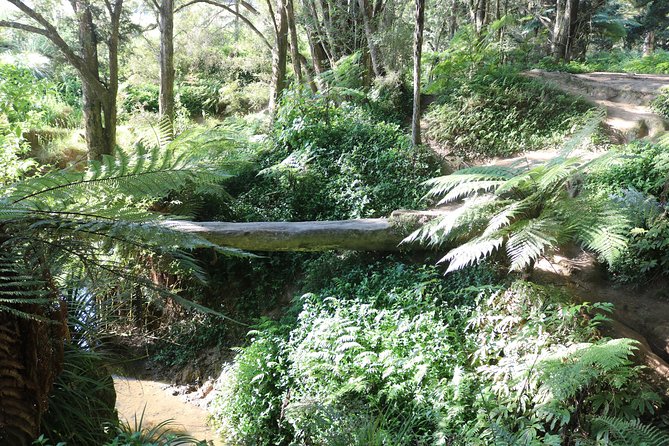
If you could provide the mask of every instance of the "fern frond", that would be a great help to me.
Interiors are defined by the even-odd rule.
[[[600,254],[604,260],[610,263],[615,260],[618,256],[627,246],[627,236],[631,227],[629,217],[623,209],[610,202],[609,198],[601,198],[590,196],[562,203],[566,209],[565,215],[569,217],[568,225],[575,235],[575,238],[587,248]]]
[[[446,272],[456,271],[476,264],[496,251],[502,246],[504,240],[501,236],[496,238],[478,237],[471,240],[451,250],[445,256],[439,260],[439,263],[450,262]]]
[[[100,193],[110,197],[117,194],[133,197],[162,197],[172,190],[181,188],[189,180],[196,176],[188,157],[184,155],[176,155],[170,150],[160,153],[155,149],[148,153],[140,152],[133,156],[124,156],[117,159],[106,155],[100,162],[91,162],[86,172],[62,171],[49,173],[43,176],[27,179],[9,188],[3,200],[13,205],[21,204],[33,208],[38,206],[51,207],[76,201],[98,198]]]
[[[463,205],[443,216],[434,219],[411,234],[402,241],[402,243],[420,242],[432,245],[439,245],[456,239],[468,233],[475,233],[486,224],[490,213],[504,205],[504,202],[497,200],[492,196],[478,196],[466,200]]]
[[[603,416],[601,417],[595,417],[592,422],[597,439],[613,446],[641,445],[648,446],[669,446],[669,435],[666,430],[662,430],[655,426],[643,424],[639,419],[629,420],[615,417]]]
[[[159,146],[161,150],[165,150],[169,144],[173,142],[174,138],[174,129],[172,121],[169,116],[165,115],[161,117],[159,124]]]
[[[520,221],[513,225],[508,227],[506,231],[509,235],[506,244],[506,250],[511,262],[510,271],[520,271],[531,265],[548,249],[553,247],[557,244],[557,240],[554,234],[560,231],[560,222],[544,218]]]

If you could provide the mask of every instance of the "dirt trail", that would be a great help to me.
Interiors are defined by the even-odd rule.
[[[114,376],[114,383],[117,395],[117,401],[116,406],[121,420],[127,420],[131,426],[135,426],[135,419],[139,420],[144,410],[142,426],[150,428],[168,419],[173,420],[169,427],[176,432],[189,434],[199,440],[207,440],[208,444],[218,446],[223,444],[214,431],[206,424],[207,412],[200,404],[204,405],[204,400],[200,399],[201,395],[189,398],[178,388],[162,382],[147,380]]]
[[[658,94],[662,88],[669,87],[669,75],[662,75],[600,72],[581,74],[574,74],[559,72],[549,72],[541,70],[531,70],[525,75],[545,81],[562,90],[581,97],[607,110],[606,122],[620,137],[622,143],[645,137],[655,137],[669,129],[666,121],[650,109],[649,104]]]

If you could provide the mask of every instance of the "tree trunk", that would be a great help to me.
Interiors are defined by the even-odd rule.
[[[41,417],[48,407],[48,398],[54,379],[62,371],[63,343],[68,335],[66,323],[66,312],[64,304],[57,299],[53,301],[59,303],[51,308],[45,308],[38,305],[19,305],[13,306],[15,310],[34,315],[34,320],[4,311],[0,312],[0,444],[5,445],[20,446],[29,445],[39,434]],[[4,280],[12,280],[5,275]],[[22,293],[18,298],[26,298]],[[45,319],[39,322],[36,318]],[[27,291],[22,287],[21,292]]]
[[[173,43],[174,21],[174,0],[161,0],[159,11],[160,45],[160,79],[159,110],[161,117],[166,117],[172,122],[174,118],[174,79],[175,75],[174,62],[174,47]],[[237,31],[239,21],[238,16],[235,23],[235,28]],[[237,1],[236,5],[238,9],[239,2]]]
[[[276,7],[276,28],[274,49],[272,51],[272,83],[270,87],[269,110],[272,117],[275,114],[281,94],[286,86],[286,62],[288,50],[288,21],[286,15],[286,0],[277,0]]]
[[[475,26],[476,35],[480,36],[482,32],[486,22],[487,6],[487,0],[476,0],[476,7],[474,16]]]
[[[646,33],[644,37],[643,50],[643,55],[646,56],[653,54],[655,47],[655,32],[651,30]]]
[[[82,76],[83,106],[85,131],[88,147],[88,159],[93,160],[98,160],[104,155],[111,155],[114,151],[107,137],[105,126],[107,115],[104,111],[104,103],[108,98],[103,96],[94,83]],[[83,2],[76,2],[79,21],[79,40],[86,69],[95,76],[95,80],[99,83],[99,64],[97,47],[98,43],[94,28],[91,9],[89,5]]]
[[[303,80],[301,62],[301,57],[300,57],[297,32],[293,4],[293,0],[286,0],[286,13],[289,31],[290,40],[291,60],[296,81],[301,84]]]
[[[571,53],[573,46],[573,35],[578,14],[579,0],[557,0],[556,9],[556,15],[553,33],[552,48],[552,52],[555,59],[560,61],[569,62],[571,57]]]
[[[370,8],[368,0],[358,0],[360,11],[363,21],[364,29],[368,47],[373,72],[376,77],[383,76],[384,72],[379,51],[374,38],[374,29],[372,19],[370,16]]]
[[[414,62],[413,75],[413,103],[412,126],[412,142],[415,148],[421,144],[420,117],[421,109],[421,65],[425,8],[425,0],[415,0],[415,29],[413,55]]]

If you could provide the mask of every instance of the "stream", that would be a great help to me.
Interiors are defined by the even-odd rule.
[[[176,387],[163,382],[132,378],[118,376],[114,376],[114,384],[117,395],[116,407],[121,421],[128,421],[131,427],[138,423],[144,411],[142,422],[143,428],[150,428],[169,419],[173,420],[168,428],[176,432],[189,434],[199,440],[207,440],[208,444],[216,446],[223,445],[213,429],[207,425],[207,411],[198,405],[204,399],[192,398],[193,394],[185,395]]]

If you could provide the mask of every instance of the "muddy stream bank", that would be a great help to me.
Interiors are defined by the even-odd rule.
[[[214,429],[207,425],[207,412],[205,408],[207,403],[211,397],[211,386],[207,384],[198,390],[190,389],[186,386],[175,386],[168,383],[146,379],[141,379],[118,376],[114,376],[114,384],[117,395],[116,407],[118,411],[120,420],[128,421],[131,427],[138,423],[143,414],[142,426],[147,429],[171,418],[170,430],[191,435],[199,440],[206,440],[208,445],[222,446],[222,442],[218,437]]]

